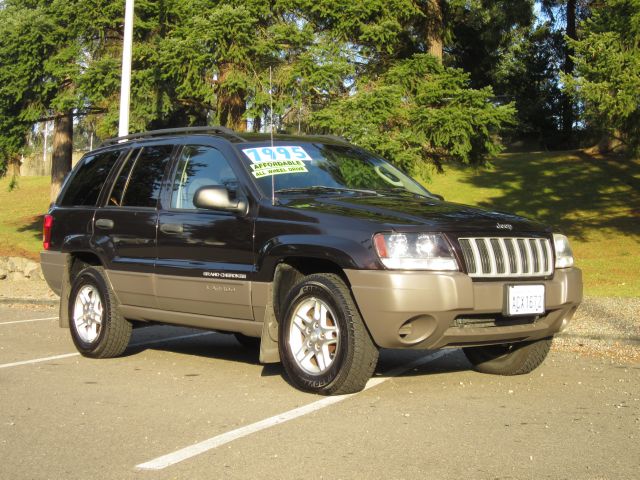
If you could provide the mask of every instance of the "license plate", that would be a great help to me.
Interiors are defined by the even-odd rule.
[[[519,315],[542,314],[545,310],[544,300],[545,298],[545,285],[508,285],[507,292],[506,315],[512,316]]]

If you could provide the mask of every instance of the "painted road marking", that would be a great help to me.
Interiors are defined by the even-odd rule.
[[[0,364],[0,369],[20,366],[39,363],[72,357],[81,355],[78,351],[73,353],[70,353],[53,356],[34,359],[10,363],[4,364]],[[203,336],[215,334],[217,332],[206,332],[194,334],[184,335],[180,336],[163,338],[129,345],[129,347],[146,346],[176,340],[180,340]]]
[[[60,317],[50,317],[46,318],[43,318],[33,319],[14,321],[4,322],[0,322],[0,325],[6,325],[17,324],[35,322],[36,322],[56,320]]]
[[[134,467],[140,470],[161,470],[236,440],[252,434],[320,410],[348,399],[361,392],[339,396],[327,397],[312,403],[271,417],[254,423],[219,435],[141,464]],[[437,359],[453,353],[451,350],[447,351],[442,350],[425,356],[386,372],[384,377],[375,377],[369,380],[364,390],[370,389],[383,383],[388,380],[414,368],[427,364]]]

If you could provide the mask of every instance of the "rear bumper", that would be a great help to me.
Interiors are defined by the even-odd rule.
[[[578,268],[557,269],[552,280],[540,281],[502,281],[473,282],[470,277],[462,273],[402,272],[359,270],[349,270],[345,272],[350,282],[353,294],[367,326],[376,344],[384,348],[406,348],[435,349],[450,346],[470,346],[540,339],[555,334],[571,319],[582,299],[582,274]],[[546,313],[531,321],[525,322],[516,318],[501,318],[505,294],[505,285],[522,284],[545,284],[545,301]],[[482,327],[462,319],[490,318],[494,316],[500,319],[494,325],[487,321]]]
[[[55,251],[42,251],[40,254],[41,264],[41,268],[46,281],[51,289],[59,296],[61,293],[64,275],[68,265],[69,254]]]

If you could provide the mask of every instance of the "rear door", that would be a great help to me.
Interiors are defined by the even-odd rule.
[[[122,304],[142,307],[157,308],[153,284],[154,265],[157,253],[156,232],[158,217],[157,205],[162,185],[165,180],[173,149],[173,144],[147,146],[132,149],[122,165],[113,187],[106,197],[105,206],[97,210],[94,222],[94,242],[95,248],[104,261],[111,282]]]
[[[221,185],[226,187],[232,196],[245,195],[229,162],[223,153],[213,146],[197,145],[185,145],[179,154],[168,184],[169,192],[166,199],[167,205],[159,212],[157,275],[156,280],[159,308],[164,310],[244,320],[253,320],[250,302],[250,274],[253,270],[253,222],[247,217],[241,218],[231,213],[197,209],[192,202],[198,188],[209,185]]]

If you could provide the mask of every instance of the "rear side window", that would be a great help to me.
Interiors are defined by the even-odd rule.
[[[171,156],[173,146],[169,145],[146,147],[141,150],[136,150],[132,152],[119,175],[109,200],[109,204],[119,206],[150,207],[155,208],[159,197],[163,177]]]
[[[111,169],[120,155],[121,151],[111,151],[95,155],[90,155],[85,157],[70,182],[60,203],[61,206],[95,206],[97,202],[102,187],[108,176]]]

